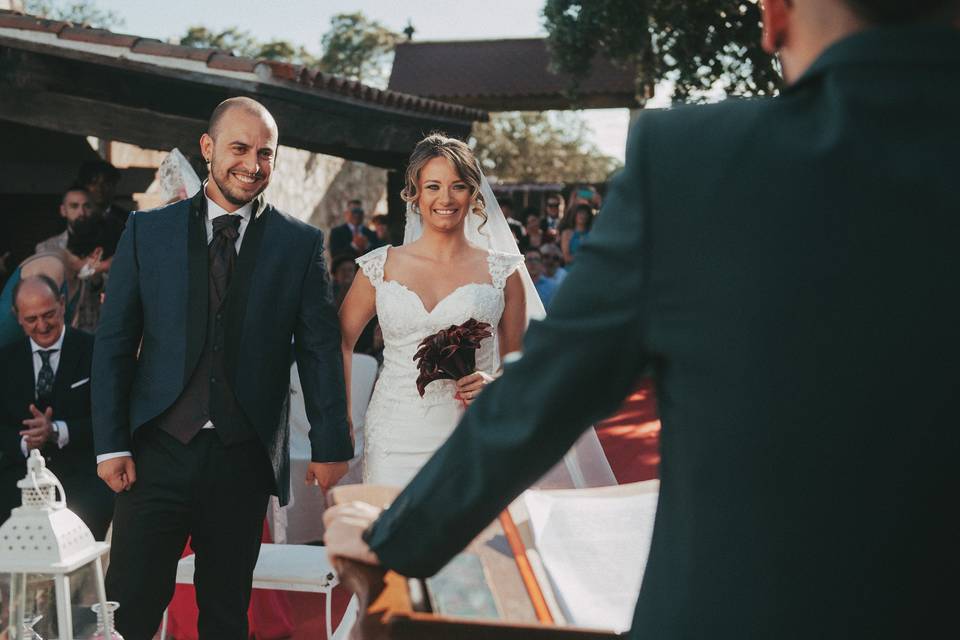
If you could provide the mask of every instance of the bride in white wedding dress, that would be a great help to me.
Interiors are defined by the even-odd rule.
[[[503,354],[519,350],[527,321],[525,288],[517,269],[523,262],[522,256],[479,246],[468,239],[468,224],[483,234],[487,216],[481,188],[483,177],[468,146],[457,140],[433,134],[419,143],[412,154],[402,195],[417,218],[408,224],[408,236],[403,247],[382,247],[357,259],[360,269],[340,310],[345,372],[349,381],[350,354],[361,331],[376,313],[384,339],[384,364],[367,411],[364,439],[363,482],[404,486],[448,437],[467,406],[496,374]],[[476,357],[477,372],[458,381],[440,380],[428,384],[422,399],[415,384],[418,372],[413,356],[423,338],[472,318],[490,324],[495,335],[483,341]],[[420,237],[411,240],[419,226]]]
[[[346,385],[349,394],[351,353],[358,337],[372,317],[377,315],[384,341],[384,363],[367,411],[362,466],[363,482],[404,487],[451,434],[466,407],[499,372],[504,355],[520,351],[527,322],[545,317],[543,308],[508,225],[469,146],[458,140],[435,134],[420,141],[411,155],[402,196],[409,206],[403,247],[381,247],[357,259],[360,269],[339,311]],[[476,357],[476,372],[458,381],[440,380],[429,383],[422,398],[415,385],[419,373],[414,358],[420,341],[440,330],[472,319],[490,324],[493,335],[482,342]],[[565,457],[565,461],[538,483],[545,488],[617,484],[591,428]]]

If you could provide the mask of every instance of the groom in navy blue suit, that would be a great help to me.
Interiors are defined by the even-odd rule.
[[[344,474],[353,450],[347,421],[338,320],[331,299],[321,232],[266,205],[261,194],[269,183],[279,140],[274,118],[262,105],[248,98],[233,98],[216,107],[200,148],[210,167],[210,181],[192,198],[152,211],[131,214],[115,257],[94,350],[93,369],[93,424],[99,476],[117,493],[111,566],[106,579],[109,598],[120,602],[116,626],[128,640],[151,639],[173,592],[177,563],[189,535],[196,555],[196,584],[200,637],[246,639],[248,604],[268,497],[275,493],[285,505],[289,488],[289,429],[282,411],[288,389],[291,340],[302,380],[313,456],[306,479],[328,489]]]

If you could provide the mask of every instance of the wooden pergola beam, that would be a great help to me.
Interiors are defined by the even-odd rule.
[[[51,52],[43,45],[0,37],[0,118],[42,128],[121,141],[152,149],[194,148],[215,105],[229,96],[246,95],[263,102],[278,121],[281,144],[387,168],[400,167],[417,141],[432,130],[441,129],[454,136],[467,137],[472,123],[386,107],[343,96],[329,95],[293,87],[216,74],[156,66],[133,60],[108,58],[77,50]]]

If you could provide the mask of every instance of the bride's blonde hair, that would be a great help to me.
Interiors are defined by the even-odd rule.
[[[432,133],[417,144],[410,157],[405,177],[405,186],[401,192],[402,199],[409,203],[416,203],[419,197],[419,179],[421,170],[432,158],[443,157],[450,162],[457,173],[470,189],[471,211],[482,218],[481,228],[487,221],[485,200],[481,192],[482,174],[475,156],[467,144],[457,139],[448,137],[440,133]]]

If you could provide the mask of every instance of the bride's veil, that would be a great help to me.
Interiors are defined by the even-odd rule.
[[[168,154],[160,164],[157,177],[161,193],[166,203],[192,197],[201,189],[202,182],[186,157],[175,147]]]
[[[570,483],[576,488],[615,485],[616,480],[593,428],[588,428],[565,456],[562,464],[557,465],[535,484],[539,488],[569,488]],[[521,255],[514,236],[485,175],[482,174],[481,189],[487,219],[485,225],[480,215],[467,215],[465,234],[470,243],[480,247],[514,255]],[[525,293],[527,322],[544,319],[546,312],[526,267],[522,262],[517,270],[524,285]],[[422,235],[422,218],[413,209],[412,203],[407,203],[404,244],[410,244]],[[507,359],[521,356],[518,354],[508,354]],[[499,351],[495,355],[499,365]]]

